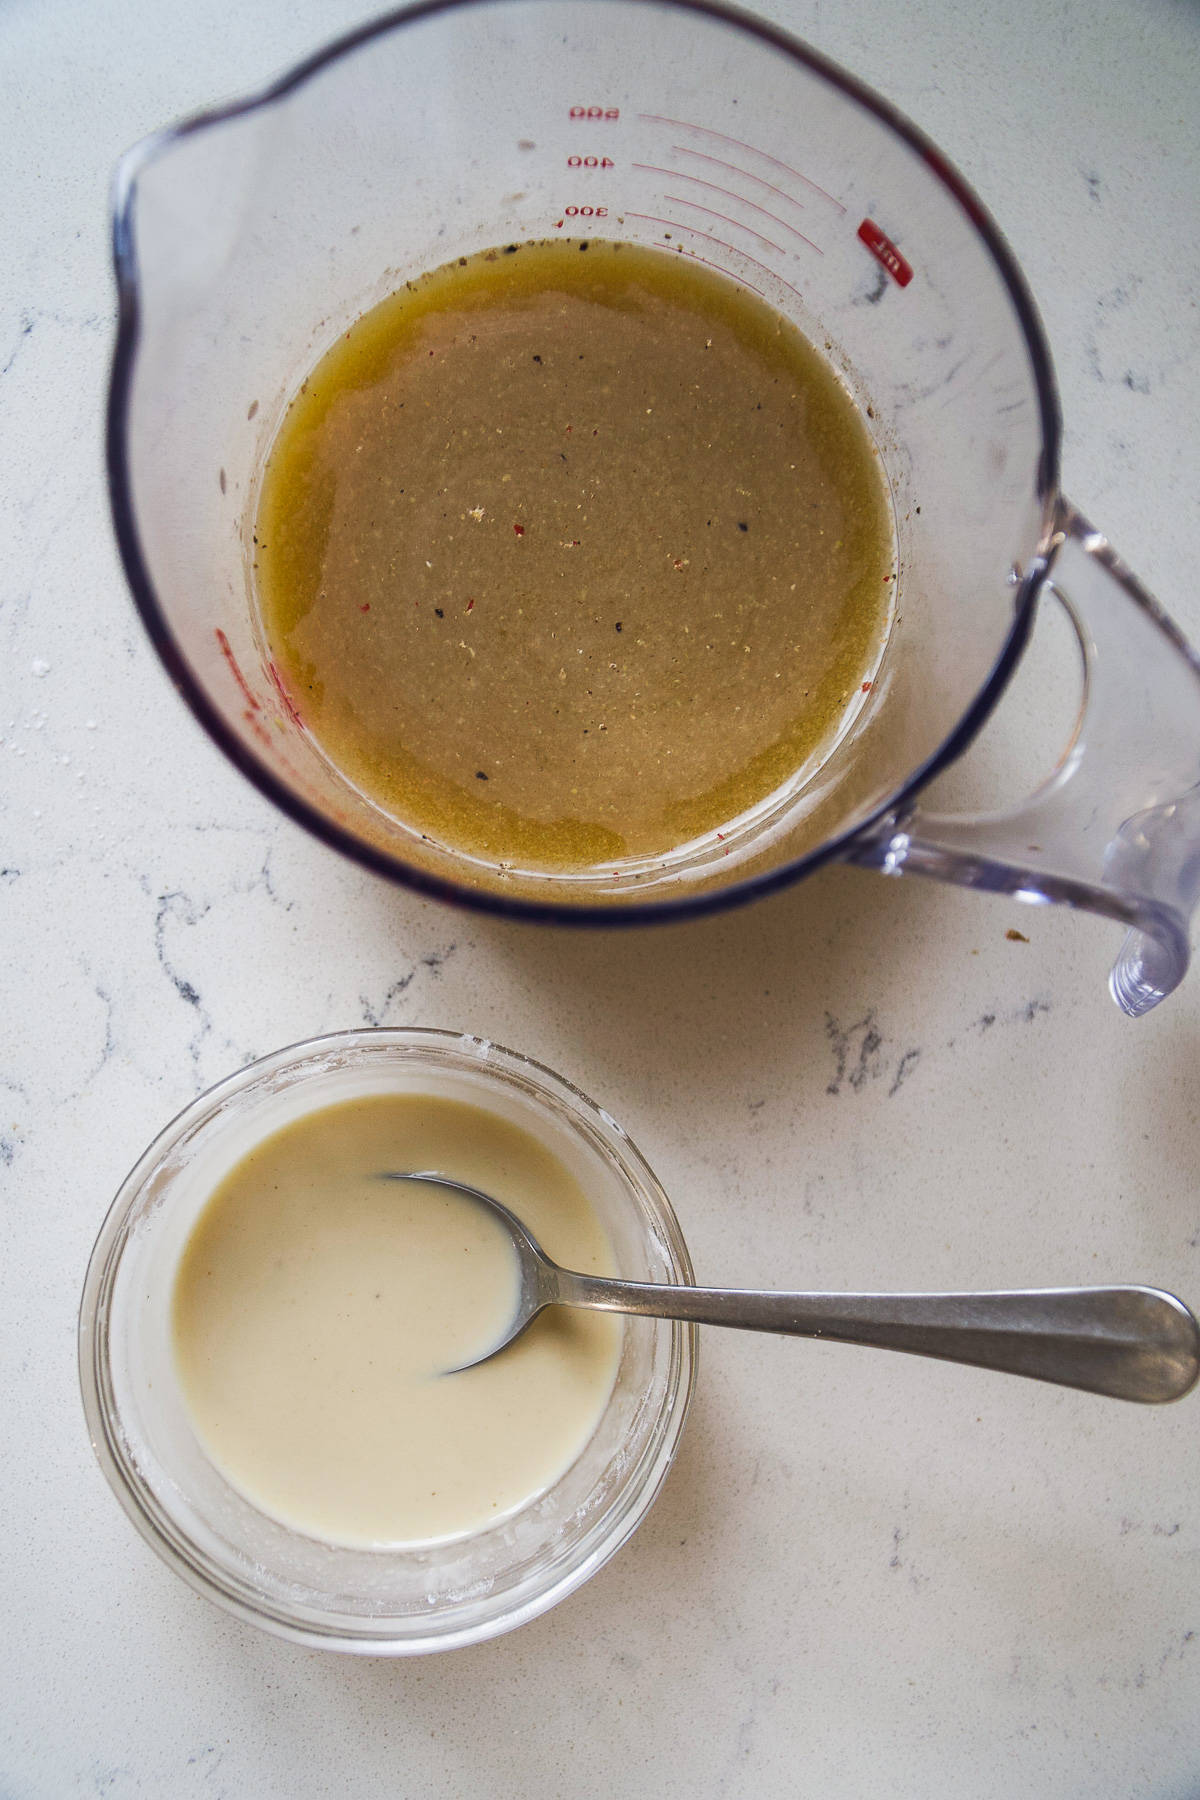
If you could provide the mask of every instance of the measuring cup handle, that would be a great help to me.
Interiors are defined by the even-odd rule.
[[[1189,921],[1200,895],[1200,659],[1165,612],[1099,534],[1067,501],[1060,501],[1056,535],[1043,588],[1067,610],[1080,642],[1084,667],[1084,694],[1075,734],[1053,775],[1021,807],[986,815],[945,817],[916,807],[889,815],[857,839],[845,859],[890,875],[920,873],[948,882],[1011,895],[1030,904],[1059,903],[1108,916],[1129,927],[1108,985],[1117,1004],[1131,1017],[1143,1014],[1176,988],[1189,966]]]

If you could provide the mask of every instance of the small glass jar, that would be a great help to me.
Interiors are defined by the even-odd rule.
[[[579,1456],[549,1489],[491,1527],[451,1540],[405,1548],[358,1549],[307,1537],[257,1509],[215,1468],[193,1429],[175,1367],[171,1334],[171,1295],[181,1253],[203,1207],[224,1175],[257,1143],[306,1112],[371,1093],[420,1093],[467,1102],[519,1125],[554,1153],[583,1187],[609,1235],[618,1275],[661,1283],[693,1281],[688,1252],[666,1195],[636,1148],[609,1115],[552,1071],[492,1043],[451,1032],[417,1028],[359,1030],[319,1038],[277,1051],[229,1077],[188,1106],[147,1149],[118,1192],[93,1249],[81,1304],[79,1350],[84,1407],[95,1452],[118,1498],[148,1543],[192,1586],[240,1617],[297,1643],[366,1654],[411,1654],[478,1643],[539,1615],[581,1585],[628,1538],[654,1499],[676,1454],[693,1387],[697,1328],[667,1321],[624,1318],[618,1374],[597,1428]]]

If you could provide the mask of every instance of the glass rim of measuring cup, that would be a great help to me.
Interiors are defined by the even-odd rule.
[[[371,1066],[424,1071],[432,1083],[449,1076],[448,1092],[512,1087],[527,1104],[587,1148],[618,1186],[657,1280],[694,1283],[692,1261],[671,1201],[641,1152],[614,1118],[568,1079],[529,1056],[467,1033],[432,1027],[357,1027],[298,1041],[269,1053],[220,1080],[190,1102],[156,1135],[120,1185],[98,1233],[88,1264],[78,1314],[78,1374],[87,1430],[99,1465],[122,1508],[144,1540],[188,1586],[242,1620],[305,1647],[371,1655],[402,1656],[465,1647],[506,1633],[548,1611],[590,1579],[626,1543],[658,1497],[677,1456],[695,1388],[699,1327],[678,1321],[657,1321],[650,1360],[633,1361],[633,1417],[597,1478],[585,1475],[591,1443],[548,1491],[495,1527],[424,1546],[359,1549],[319,1543],[248,1508],[277,1535],[322,1556],[354,1559],[327,1574],[328,1592],[291,1581],[255,1560],[212,1500],[190,1492],[161,1429],[146,1428],[129,1367],[146,1360],[149,1335],[140,1314],[130,1318],[131,1281],[141,1296],[148,1235],[169,1225],[173,1188],[187,1187],[187,1156],[202,1156],[208,1135],[240,1105],[269,1105],[288,1089]],[[565,1520],[551,1514],[535,1549],[503,1569],[495,1596],[468,1580],[401,1612],[387,1612],[379,1598],[354,1610],[352,1579],[364,1568],[426,1555],[434,1559],[431,1585],[443,1579],[435,1560],[442,1551],[459,1558],[567,1490],[575,1469],[594,1482],[588,1492],[568,1490]],[[604,1408],[617,1410],[624,1361]],[[332,1087],[312,1105],[337,1104]],[[132,1254],[134,1276],[125,1276],[121,1262]],[[616,1216],[610,1204],[604,1221],[610,1229]]]
[[[891,815],[903,815],[916,796],[967,749],[994,710],[1031,636],[1038,591],[1048,571],[1060,517],[1061,407],[1049,346],[1031,290],[1000,228],[971,186],[924,132],[864,82],[784,29],[723,0],[641,0],[647,10],[698,14],[747,34],[838,89],[902,139],[959,206],[983,243],[1012,305],[1029,359],[1040,430],[1034,492],[1041,509],[1038,541],[1015,587],[1012,617],[986,678],[944,739],[899,786],[860,817],[804,852],[742,878],[656,899],[628,899],[596,903],[526,897],[440,875],[359,836],[298,793],[227,724],[177,642],[142,552],[133,498],[128,438],[130,398],[139,337],[140,281],[133,220],[137,178],[142,169],[183,138],[272,107],[343,58],[381,37],[438,14],[501,9],[513,0],[416,0],[415,4],[393,9],[331,41],[258,90],[165,127],[132,147],[121,160],[114,176],[112,246],[119,305],[106,419],[106,463],[115,533],[127,580],[145,629],[180,695],[210,738],[265,798],[323,843],[381,876],[441,901],[530,922],[615,926],[665,922],[724,910],[791,885],[830,862],[842,859]]]

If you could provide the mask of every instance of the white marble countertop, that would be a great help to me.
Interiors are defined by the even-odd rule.
[[[0,1326],[4,1457],[0,1461],[0,1791],[6,1799],[378,1796],[724,1795],[1055,1800],[1136,1794],[1179,1800],[1200,1792],[1200,1397],[1158,1411],[864,1350],[710,1333],[681,1462],[640,1533],[592,1583],[542,1620],[477,1650],[397,1664],[300,1651],[233,1621],[179,1584],[132,1532],[92,1459],[77,1394],[74,1313],[91,1242],[114,1189],[147,1140],[200,1087],[284,1041],[363,1022],[435,1023],[493,1036],[562,1069],[628,1125],[674,1197],[702,1278],[871,1288],[1148,1279],[1200,1303],[1200,971],[1156,1014],[1131,1024],[1104,990],[1119,933],[1096,920],[839,870],[730,918],[630,935],[578,936],[465,917],[392,890],[340,860],[273,812],[222,760],[173,695],[129,604],[107,523],[100,426],[113,305],[107,256],[106,181],[121,149],[170,117],[252,86],[363,15],[355,1],[9,0],[0,11],[0,522],[0,917]],[[1193,638],[1200,636],[1196,491],[1200,464],[1200,12],[1185,0],[1070,0],[965,8],[951,0],[774,0],[769,13],[881,88],[955,159],[1001,221],[1040,301],[1063,387],[1066,491],[1101,524]],[[1047,663],[993,728],[1000,763],[1021,750],[1031,710],[1062,696]]]

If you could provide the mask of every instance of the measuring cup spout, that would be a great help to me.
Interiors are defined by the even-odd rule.
[[[944,816],[915,807],[891,815],[858,839],[846,860],[893,875],[918,873],[956,884],[1007,894],[1030,904],[1058,903],[1098,913],[1127,925],[1127,935],[1110,977],[1112,997],[1129,1016],[1141,1016],[1174,990],[1188,970],[1190,921],[1200,894],[1200,657],[1104,538],[1067,501],[1062,501],[1044,589],[1067,610],[1079,640],[1084,664],[1084,696],[1075,735],[1054,773],[1021,807],[985,816]]]

